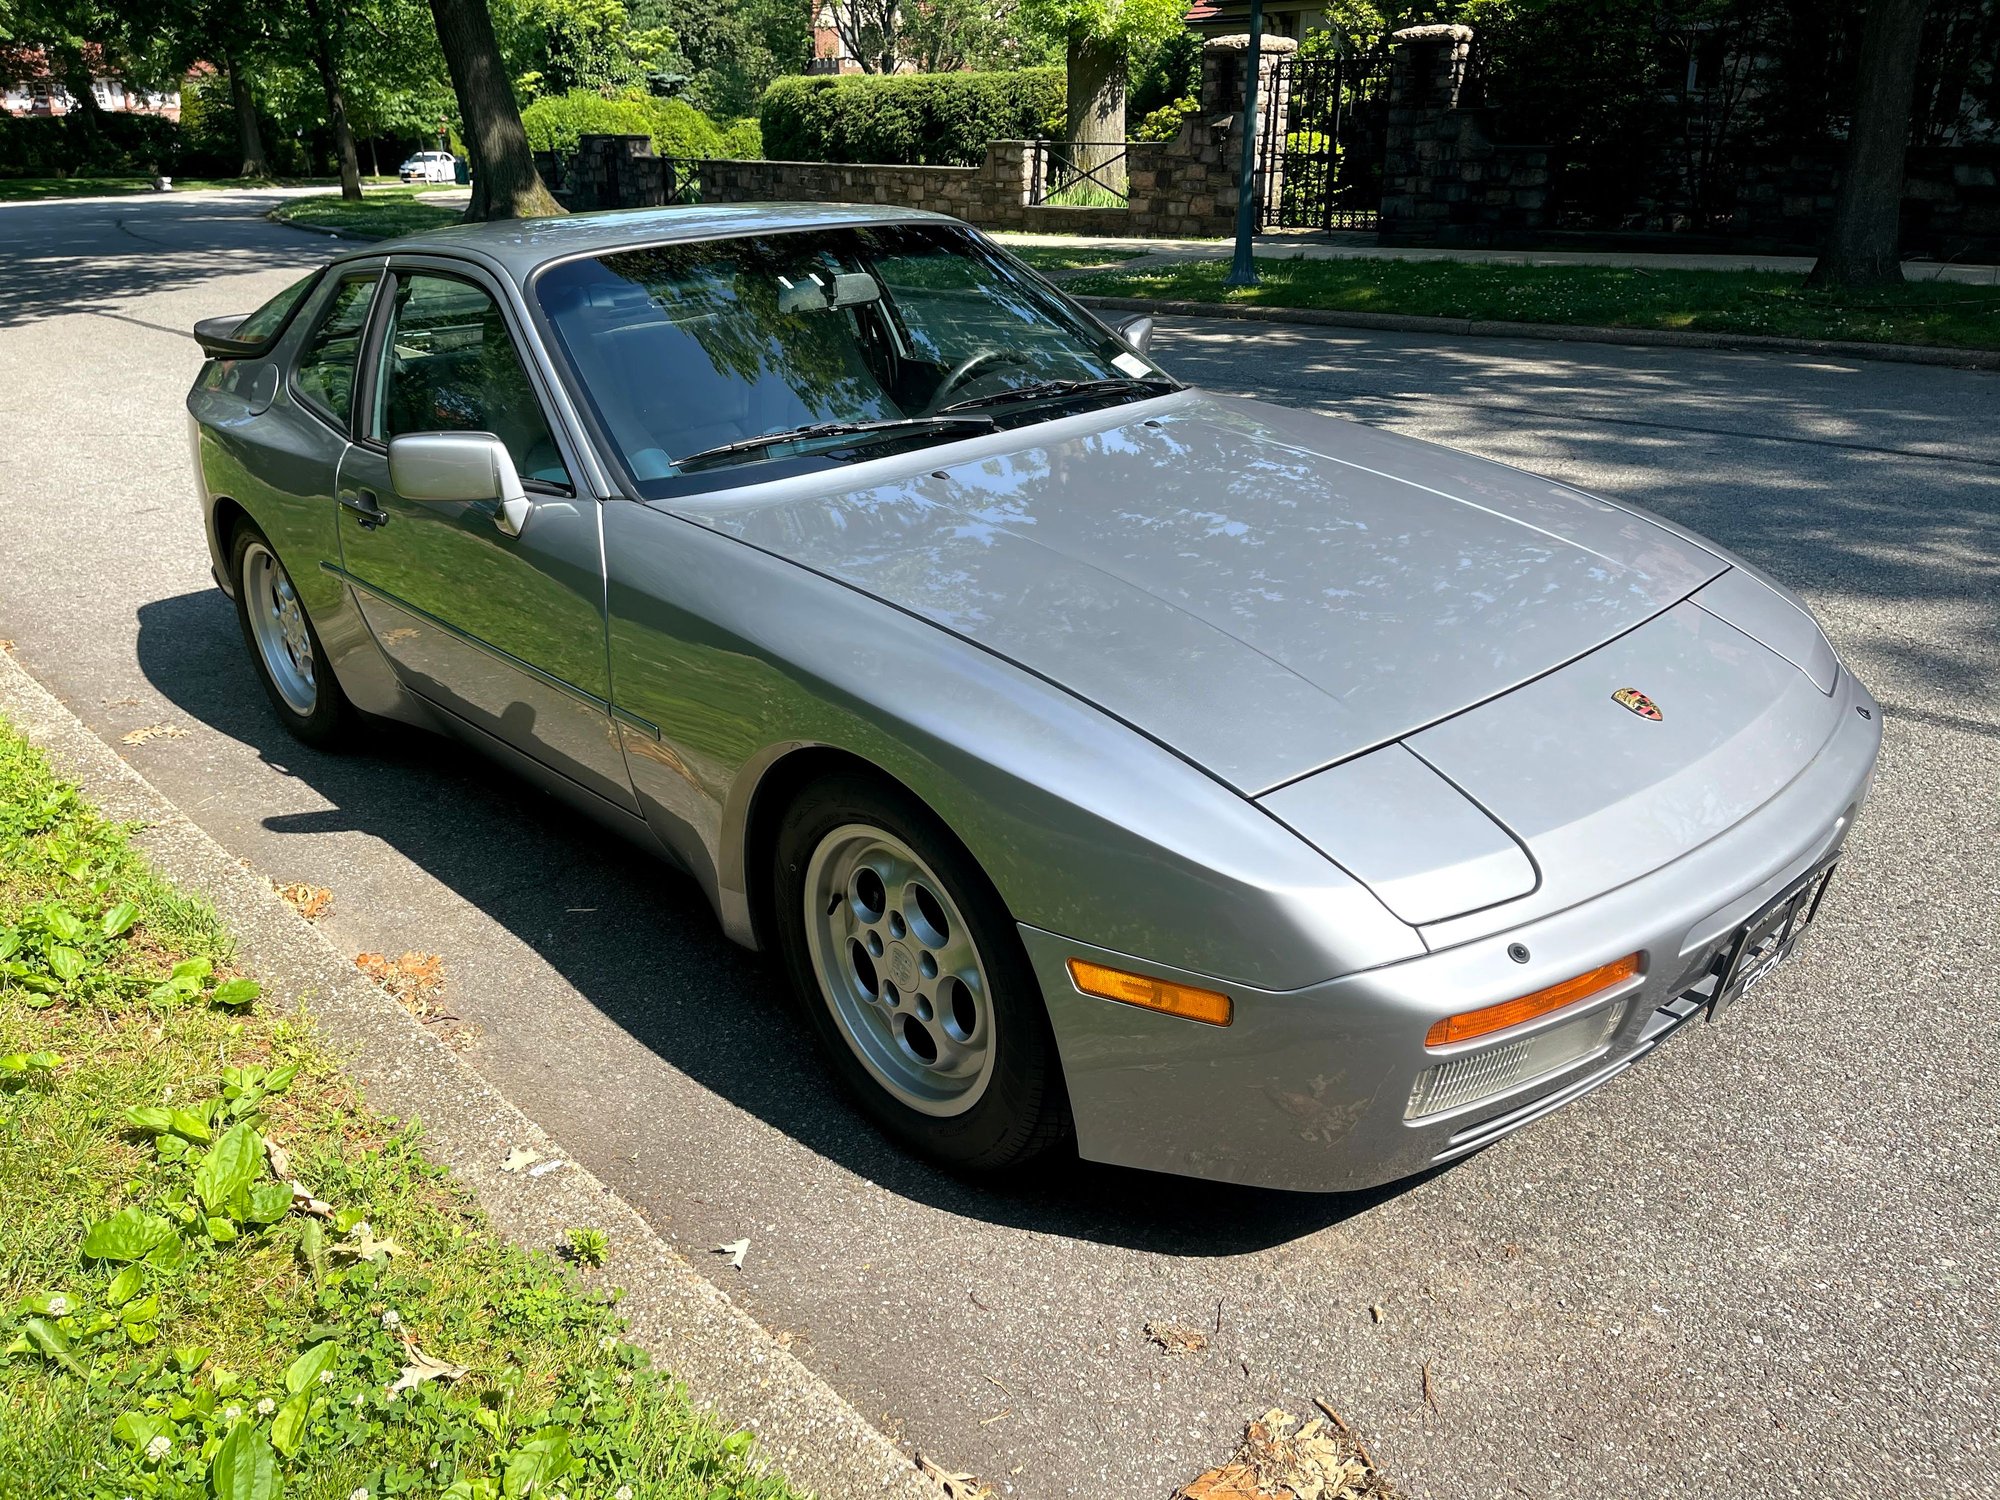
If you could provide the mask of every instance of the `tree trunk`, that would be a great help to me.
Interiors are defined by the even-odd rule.
[[[1067,54],[1067,118],[1069,151],[1077,176],[1074,198],[1083,204],[1106,193],[1123,196],[1128,185],[1123,155],[1126,124],[1126,54],[1123,44],[1112,40],[1071,38]]]
[[[253,95],[239,59],[225,54],[223,64],[229,75],[231,95],[241,148],[240,178],[267,178],[273,175],[262,139]]]
[[[1863,31],[1856,96],[1833,219],[1822,253],[1807,281],[1817,287],[1861,287],[1902,284],[1903,275],[1899,257],[1901,199],[1922,28],[1928,0],[1869,0]]]
[[[336,48],[328,8],[329,4],[339,4],[342,0],[305,0],[305,8],[311,25],[314,60],[327,101],[329,121],[333,132],[343,199],[359,202],[362,194],[355,141],[349,124],[336,61]]]
[[[539,177],[495,37],[487,0],[429,0],[459,107],[472,174],[472,191],[466,221],[553,215],[564,213]]]

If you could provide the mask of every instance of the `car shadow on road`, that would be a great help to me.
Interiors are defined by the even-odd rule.
[[[1208,1257],[1247,1253],[1303,1237],[1360,1213],[1409,1186],[1343,1195],[1289,1194],[1203,1182],[1065,1159],[1008,1177],[966,1179],[932,1167],[883,1138],[838,1092],[770,966],[726,940],[694,882],[451,740],[396,726],[373,727],[355,751],[331,755],[292,741],[271,715],[244,649],[233,607],[218,591],[202,591],[149,603],[138,611],[137,659],[149,682],[189,716],[255,750],[326,801],[324,811],[266,817],[264,827],[283,834],[356,831],[370,835],[444,884],[530,947],[592,1006],[672,1068],[826,1158],[894,1193],[964,1218],[1177,1256]],[[564,1131],[559,1101],[518,1101],[608,1180],[617,1181],[616,1161],[592,1162],[588,1131]],[[748,1046],[746,1037],[796,1036],[795,1047]],[[509,1043],[498,1033],[483,1041],[474,1063]],[[551,921],[552,910],[589,909],[588,920]],[[576,1069],[570,1085],[587,1094],[591,1075]]]

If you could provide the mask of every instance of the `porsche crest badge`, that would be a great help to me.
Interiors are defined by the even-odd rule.
[[[1618,689],[1611,695],[1614,701],[1634,714],[1655,722],[1663,720],[1662,711],[1648,696],[1636,689],[1627,687]]]

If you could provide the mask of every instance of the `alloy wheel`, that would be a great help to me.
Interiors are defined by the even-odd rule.
[[[263,541],[252,541],[243,551],[241,580],[251,630],[268,676],[287,706],[302,717],[311,717],[318,700],[316,655],[302,606],[286,570]]]
[[[988,973],[966,918],[944,882],[903,840],[880,828],[854,822],[833,829],[815,847],[804,881],[806,935],[821,996],[849,1046],[875,1080],[901,1102],[925,1114],[950,1117],[971,1109],[986,1091],[995,1062],[994,1026]]]

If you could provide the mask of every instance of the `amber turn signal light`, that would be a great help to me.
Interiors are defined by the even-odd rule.
[[[1441,1019],[1431,1026],[1424,1041],[1427,1047],[1440,1047],[1510,1028],[1600,993],[1639,974],[1642,955],[1635,953],[1531,994]]]
[[[1228,1026],[1233,1018],[1233,1003],[1227,994],[1122,971],[1072,957],[1067,967],[1075,987],[1084,994],[1137,1006],[1217,1026]]]

